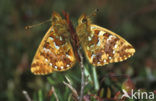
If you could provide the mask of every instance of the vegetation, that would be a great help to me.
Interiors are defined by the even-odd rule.
[[[84,56],[85,77],[86,81],[85,82],[84,94],[83,101],[111,100],[115,100],[120,99],[123,93],[123,88],[130,92],[130,89],[145,91],[150,92],[155,92],[156,86],[156,17],[156,4],[155,0],[50,0],[1,0],[0,3],[0,49],[0,101],[31,101],[29,100],[37,101],[56,101],[57,99],[60,101],[72,101],[77,99],[76,97],[80,95],[81,81],[81,73],[80,64],[77,63],[73,68],[65,72],[56,72],[52,74],[45,76],[37,76],[33,75],[30,71],[31,62],[39,44],[45,33],[48,29],[50,27],[50,23],[39,26],[29,30],[24,30],[25,26],[39,23],[48,19],[51,17],[52,11],[56,11],[61,14],[63,10],[70,14],[70,18],[75,27],[76,27],[78,18],[83,12],[89,14],[98,7],[99,11],[93,20],[94,23],[98,25],[109,29],[117,33],[123,37],[135,47],[136,51],[133,57],[125,61],[118,63],[109,64],[105,66],[101,67],[93,67]],[[125,98],[122,100],[134,101]]]

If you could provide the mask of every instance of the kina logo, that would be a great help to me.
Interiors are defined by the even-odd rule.
[[[121,97],[121,99],[125,98],[132,99],[148,99],[152,100],[156,98],[155,97],[154,92],[148,92],[139,90],[135,91],[134,92],[133,88],[129,94],[125,89],[122,89],[123,93],[124,93]]]

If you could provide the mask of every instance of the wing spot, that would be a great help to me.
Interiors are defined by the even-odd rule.
[[[71,58],[71,56],[67,54],[66,53],[66,57]]]
[[[100,40],[98,40],[97,46],[100,46],[101,44]]]
[[[104,58],[104,63],[106,63],[106,60]]]
[[[102,36],[107,32],[101,31],[100,31],[98,35],[98,36]]]
[[[56,69],[59,67],[55,66],[53,67]]]
[[[60,35],[60,39],[62,42],[62,37]]]
[[[96,29],[95,25],[94,27],[93,25],[91,28],[92,31],[92,29]]]
[[[112,35],[110,35],[107,40],[107,42],[113,38],[113,37],[116,38],[116,36]]]
[[[89,35],[88,37],[88,41],[91,41],[91,37]]]
[[[62,66],[59,68],[63,69],[65,67]]]
[[[50,40],[54,40],[51,36],[50,38],[49,36]]]
[[[54,30],[52,27],[51,29],[52,33]]]
[[[119,45],[115,44],[114,48],[118,48],[116,47]]]
[[[45,51],[47,54],[47,52],[51,53],[50,49],[46,49],[44,46],[43,51]]]
[[[112,58],[110,55],[109,57],[110,61]]]
[[[46,48],[43,48],[44,51],[46,51]]]
[[[52,66],[52,63],[49,63],[50,66]]]
[[[87,50],[91,50],[90,49],[87,45]]]
[[[71,65],[67,64],[67,68],[68,67]]]
[[[46,49],[47,52],[51,52],[50,49]]]
[[[94,47],[94,44],[90,46],[91,48]]]
[[[48,62],[48,59],[46,57],[45,61]]]
[[[113,50],[113,54],[115,54],[115,50]]]
[[[93,58],[97,55],[93,54],[92,53],[91,60],[92,62]]]
[[[56,49],[59,49],[60,47],[56,45],[56,43],[54,41],[54,45]]]

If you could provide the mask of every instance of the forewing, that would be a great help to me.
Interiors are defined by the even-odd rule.
[[[75,62],[75,58],[72,47],[69,41],[65,40],[65,38],[59,34],[54,31],[53,27],[50,27],[48,31],[41,42],[37,51],[34,57],[31,67],[31,72],[37,75],[43,75],[51,73],[54,71],[63,71],[67,70],[73,66]]]
[[[135,50],[130,43],[129,43],[124,39],[118,35],[111,31],[107,29],[100,27],[96,25],[91,24],[90,27],[91,32],[88,36],[86,40],[83,45],[83,48],[88,59],[90,63],[96,66],[103,66],[103,65],[115,62],[120,62],[127,59],[128,58],[132,56],[135,52]]]

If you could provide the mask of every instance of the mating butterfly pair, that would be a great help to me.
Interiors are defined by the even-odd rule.
[[[62,18],[58,13],[54,12],[52,15],[52,24],[51,26],[45,35],[43,39],[40,44],[35,56],[34,57],[31,67],[31,72],[37,75],[43,75],[51,73],[55,71],[65,71],[71,68],[75,63],[77,59],[75,53],[78,50],[74,50],[73,45],[71,42],[72,35],[69,26],[70,28],[68,21]],[[96,25],[92,24],[89,17],[84,14],[79,18],[78,22],[78,26],[76,28],[76,33],[78,37],[79,43],[81,43],[81,45],[89,62],[95,66],[103,66],[103,65],[115,62],[119,62],[125,60],[130,57],[135,53],[135,49],[124,39],[118,35],[113,32],[109,30]]]

